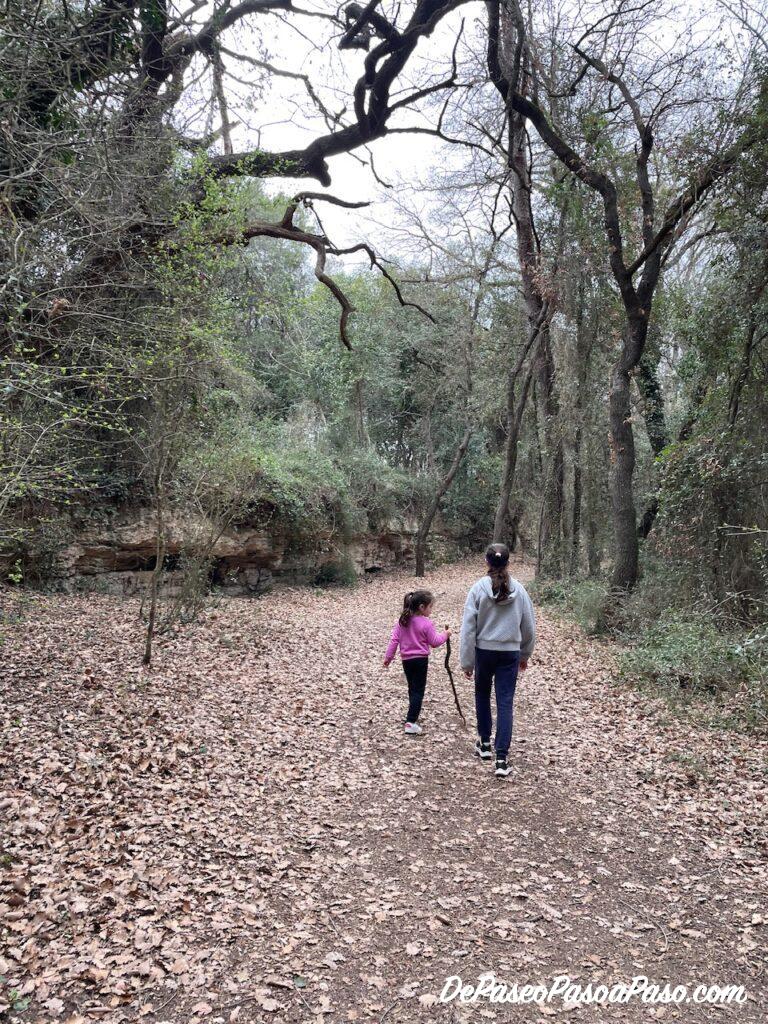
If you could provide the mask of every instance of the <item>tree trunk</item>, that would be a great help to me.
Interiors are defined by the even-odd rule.
[[[749,290],[749,310],[747,327],[744,340],[743,351],[738,372],[730,392],[729,401],[728,424],[731,429],[735,426],[739,413],[741,394],[751,375],[757,328],[756,311],[759,302],[768,284],[768,280],[759,280],[757,284]],[[764,269],[763,274],[768,273],[768,264]]]
[[[510,183],[523,297],[528,318],[529,336],[538,335],[538,355],[536,359],[536,391],[542,418],[545,460],[552,460],[552,473],[545,473],[546,482],[544,490],[545,512],[540,524],[540,539],[549,553],[551,537],[556,539],[551,560],[547,558],[547,568],[557,572],[561,547],[564,482],[564,459],[562,442],[556,434],[558,407],[555,379],[555,367],[550,338],[550,323],[553,306],[545,295],[539,245],[533,213],[530,156],[526,117],[511,111],[508,117]],[[513,18],[504,17],[503,21],[509,47],[522,42],[526,36],[523,25],[513,25]],[[503,508],[505,517],[512,482],[503,481],[494,530],[495,540],[504,532],[504,522],[500,519],[505,485],[508,490]],[[521,62],[519,71],[524,78],[527,74],[527,52]],[[507,458],[505,477],[510,463]]]
[[[654,456],[658,456],[669,442],[669,437],[664,408],[663,395],[658,375],[658,364],[660,357],[657,338],[650,347],[646,346],[638,367],[637,384],[643,401],[644,415],[648,437]],[[649,329],[649,333],[653,330],[654,335],[658,335],[658,328],[653,325]]]
[[[515,387],[520,368],[519,362],[511,374],[508,386],[507,425],[507,433],[504,456],[504,465],[499,497],[493,526],[493,542],[510,543],[507,533],[509,504],[515,475],[518,447],[523,415],[526,405],[532,379],[535,360],[532,357],[524,380],[519,402],[515,405]]]
[[[211,55],[211,62],[214,91],[219,110],[221,121],[221,134],[224,154],[231,156],[233,152],[230,124],[226,96],[223,81],[224,66],[219,45],[215,44],[212,48]]]
[[[583,269],[579,275],[577,291],[576,320],[576,390],[574,402],[575,429],[573,451],[573,498],[569,560],[569,571],[572,576],[578,572],[581,556],[581,542],[583,487],[582,451],[585,390],[589,373],[590,358],[596,332],[596,324],[590,321],[589,330],[585,327],[585,307],[586,273]]]
[[[467,427],[454,456],[451,466],[438,487],[430,503],[417,533],[415,548],[415,576],[420,577],[425,576],[426,547],[432,523],[437,512],[442,498],[450,486],[457,472],[468,447],[472,431],[472,427]]]
[[[160,463],[155,476],[154,485],[156,512],[156,540],[155,565],[150,580],[149,596],[150,600],[144,652],[142,664],[148,668],[151,664],[153,642],[155,631],[160,580],[162,574],[166,548],[163,483],[164,446],[161,446]]]
[[[539,355],[537,378],[537,392],[541,399],[540,408],[543,419],[543,435],[545,456],[551,467],[551,471],[545,474],[542,513],[539,535],[541,550],[537,560],[541,573],[558,576],[562,570],[564,487],[564,450],[557,428],[559,405],[556,394],[555,367],[551,346],[549,326],[542,336],[542,344]]]
[[[571,522],[571,536],[569,570],[570,574],[574,575],[578,572],[581,552],[581,542],[582,484],[581,450],[582,444],[582,428],[580,424],[576,427],[574,439],[574,449],[573,502]]]
[[[615,590],[630,591],[638,580],[638,551],[637,520],[633,489],[633,477],[635,465],[635,448],[631,417],[631,375],[638,361],[632,358],[632,353],[642,353],[647,327],[647,319],[642,314],[629,317],[621,357],[613,372],[609,397],[609,416],[612,464],[611,490],[614,536],[614,561],[612,584]]]
[[[592,468],[593,464],[587,451],[587,463],[588,471],[586,477],[586,522],[585,526],[587,565],[587,573],[589,577],[595,577],[600,574],[602,567],[602,555],[598,533],[598,511],[597,506],[598,500],[596,484],[596,474]]]
[[[358,445],[364,447],[369,447],[370,443],[366,420],[366,412],[364,382],[363,376],[355,380],[353,387],[353,414],[355,425],[356,436]]]

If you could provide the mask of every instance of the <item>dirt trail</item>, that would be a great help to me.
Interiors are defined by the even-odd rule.
[[[765,840],[765,745],[732,734],[684,728],[647,699],[612,682],[610,654],[539,612],[538,650],[518,689],[512,779],[499,781],[470,754],[474,735],[460,728],[440,656],[431,663],[422,738],[404,737],[405,684],[395,663],[385,674],[380,657],[410,577],[375,578],[355,591],[284,590],[259,601],[226,601],[198,626],[159,646],[153,674],[138,670],[140,626],[135,605],[106,598],[35,598],[23,629],[3,632],[1,768],[4,881],[0,896],[0,996],[10,1020],[215,1022],[459,1021],[640,1020],[762,1022],[768,1017],[766,867],[757,845]],[[614,984],[642,974],[658,985],[743,985],[750,997],[746,1005],[565,1005],[434,1004],[448,976],[459,975],[467,985],[489,970],[508,983],[550,984],[557,975],[570,975],[576,984]],[[441,568],[426,581],[439,597],[434,619],[459,625],[465,592],[479,570],[470,563]],[[455,672],[467,718],[473,723],[472,686]]]

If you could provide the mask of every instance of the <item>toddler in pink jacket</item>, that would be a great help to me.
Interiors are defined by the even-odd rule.
[[[412,735],[421,734],[422,728],[417,724],[425,692],[430,648],[435,648],[444,644],[450,635],[450,628],[439,634],[429,616],[434,600],[433,594],[423,589],[405,594],[403,610],[393,630],[384,658],[384,667],[389,667],[399,645],[404,672],[408,683],[409,704],[404,733]]]

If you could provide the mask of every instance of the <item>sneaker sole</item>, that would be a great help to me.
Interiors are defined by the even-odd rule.
[[[512,772],[511,768],[503,771],[495,770],[494,773],[495,777],[500,778],[506,778],[510,776]]]

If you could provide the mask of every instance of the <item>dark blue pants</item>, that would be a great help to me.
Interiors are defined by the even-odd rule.
[[[497,716],[495,747],[497,753],[506,756],[511,742],[513,723],[513,705],[520,658],[520,651],[498,651],[475,648],[475,700],[478,731],[481,741],[490,742],[493,725],[491,709],[491,692],[495,681],[495,689]]]
[[[405,675],[408,683],[409,701],[409,706],[406,722],[411,723],[416,723],[418,719],[421,709],[426,687],[429,660],[427,656],[407,659],[402,662]]]

